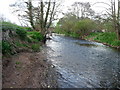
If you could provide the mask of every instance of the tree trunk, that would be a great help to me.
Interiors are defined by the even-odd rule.
[[[55,8],[55,2],[53,2],[53,6],[51,14],[50,13],[50,18],[49,23],[47,27],[47,30],[49,28],[52,22],[54,10]]]
[[[40,24],[41,28],[41,32],[44,36],[44,22],[43,13],[44,15],[43,10],[43,1],[41,1],[41,20],[40,18],[41,23]]]
[[[119,41],[120,39],[120,24],[118,22],[117,24],[117,37]]]
[[[50,8],[50,4],[51,2],[50,1],[52,0],[49,0],[48,6],[45,19],[44,28],[46,28],[48,17]]]
[[[119,18],[120,20],[120,0],[118,0],[118,7],[117,20],[117,37],[119,41],[120,39],[120,25],[119,20],[120,22]]]
[[[30,23],[33,29],[35,29],[33,17],[33,13],[32,10],[33,12],[32,6],[33,8],[31,0],[29,0],[28,5],[28,11],[30,12],[28,12]]]

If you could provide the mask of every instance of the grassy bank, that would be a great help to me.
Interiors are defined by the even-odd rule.
[[[12,55],[19,52],[24,51],[39,51],[42,44],[43,36],[40,32],[33,31],[30,27],[25,27],[19,26],[15,24],[8,22],[2,22],[2,32],[3,36],[2,41],[0,45],[2,45],[2,52],[3,56],[8,55]]]
[[[120,40],[117,39],[117,36],[115,32],[95,32],[97,33],[93,32],[89,34],[83,35],[79,34],[81,33],[69,32],[69,33],[65,31],[62,31],[57,29],[57,30],[54,31],[59,34],[64,34],[65,36],[69,36],[75,38],[84,39],[88,40],[95,41],[99,42],[112,47],[116,47],[119,48],[120,46]]]
[[[115,47],[120,47],[120,40],[117,39],[117,37],[116,33],[112,32],[107,32],[103,33],[92,33],[89,35],[85,37],[84,38],[88,40],[92,40],[97,41],[110,46]]]

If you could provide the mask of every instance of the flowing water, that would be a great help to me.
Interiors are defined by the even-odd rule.
[[[117,50],[104,45],[100,43],[83,40],[80,40],[55,34],[52,36],[52,40],[48,40],[46,43],[47,47],[47,57],[52,63],[55,67],[58,73],[59,73],[58,82],[60,88],[117,88],[115,87],[119,88],[120,86],[120,51]]]

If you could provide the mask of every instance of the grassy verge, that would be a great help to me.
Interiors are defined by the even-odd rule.
[[[110,46],[115,47],[120,47],[120,40],[117,40],[117,37],[115,33],[113,32],[107,32],[103,33],[92,33],[89,35],[85,37],[85,39],[90,40],[92,40],[97,41]]]
[[[19,26],[15,24],[13,24],[9,22],[3,22],[2,25],[2,30],[3,34],[2,43],[0,45],[2,45],[2,54],[5,55],[12,55],[18,52],[19,52],[19,50],[25,51],[28,50],[28,51],[30,50],[35,51],[35,52],[40,50],[41,45],[41,41],[44,39],[42,34],[41,33],[36,31],[31,31],[33,30],[29,27],[25,27]]]

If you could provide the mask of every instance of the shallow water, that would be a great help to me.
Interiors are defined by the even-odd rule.
[[[87,41],[85,40],[80,40],[68,37],[58,35],[54,34],[52,37],[52,40],[48,40],[46,43],[47,47],[47,58],[52,62],[56,69],[59,74],[58,81],[59,87],[62,88],[111,88],[120,87],[120,51],[117,50],[104,45],[100,43]]]

